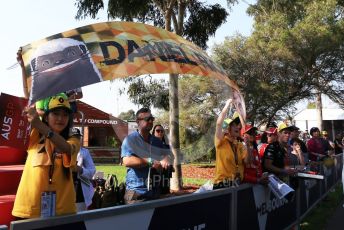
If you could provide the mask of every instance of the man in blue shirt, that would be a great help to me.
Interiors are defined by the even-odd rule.
[[[169,167],[171,158],[170,153],[163,145],[162,141],[149,133],[152,128],[154,119],[150,110],[146,108],[142,108],[136,112],[136,121],[138,125],[138,130],[127,136],[122,143],[121,154],[123,165],[127,167],[126,186],[126,192],[124,198],[126,204],[131,204],[137,202],[158,198],[160,193],[159,191],[160,177],[156,172]]]

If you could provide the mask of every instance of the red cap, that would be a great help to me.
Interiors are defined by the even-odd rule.
[[[244,128],[242,128],[241,133],[242,135],[246,133],[247,133],[253,129],[253,130],[257,130],[257,128],[252,126],[253,125],[246,124]]]
[[[268,128],[265,132],[269,134],[277,134],[277,128],[273,127],[269,127],[271,128]]]

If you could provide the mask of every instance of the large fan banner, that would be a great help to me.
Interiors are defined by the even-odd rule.
[[[146,74],[160,74],[164,73],[181,74],[187,74],[210,77],[222,80],[233,89],[233,94],[240,95],[237,85],[227,77],[225,71],[219,66],[200,48],[176,34],[157,27],[139,23],[127,22],[107,22],[89,25],[54,35],[22,47],[24,63],[28,77],[27,81],[30,91],[30,103],[51,95],[102,81],[131,76],[136,76]],[[243,102],[239,105],[244,106]]]

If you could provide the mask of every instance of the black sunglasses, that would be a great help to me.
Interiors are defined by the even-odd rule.
[[[155,132],[159,133],[163,133],[165,131],[161,129],[156,129]]]
[[[136,120],[143,120],[147,122],[150,121],[154,121],[155,119],[155,117],[151,116],[147,116],[149,117],[139,118]]]

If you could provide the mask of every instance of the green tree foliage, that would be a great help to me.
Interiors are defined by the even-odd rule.
[[[215,122],[220,109],[221,103],[224,99],[229,97],[230,93],[227,86],[220,81],[204,77],[190,76],[185,76],[180,78],[179,97],[184,99],[180,103],[180,122],[181,148],[184,154],[184,160],[190,162],[214,159],[214,154],[213,150],[214,146],[213,141],[213,137],[215,130]]]
[[[344,66],[343,57],[344,27],[342,2],[330,0],[326,1],[273,1],[263,0],[250,7],[248,11],[254,18],[255,22],[253,34],[247,38],[239,35],[227,38],[225,42],[214,49],[214,55],[217,60],[226,70],[231,77],[235,79],[242,90],[245,97],[249,120],[254,121],[268,122],[280,114],[287,113],[294,104],[302,99],[313,98],[317,92],[322,92],[343,106],[343,79]]]
[[[118,119],[119,118],[123,120],[135,120],[135,111],[131,109],[126,112],[122,112],[118,115]]]
[[[295,0],[291,1],[272,1],[262,0],[248,10],[254,17],[256,21],[255,28],[252,38],[259,42],[260,47],[280,57],[283,65],[291,65],[292,71],[296,73],[303,84],[312,88],[312,94],[319,92],[327,95],[334,101],[344,107],[344,98],[343,94],[344,78],[344,46],[344,5],[342,0],[317,0],[299,1]]]
[[[184,99],[179,101],[180,115],[179,125],[180,139],[181,140],[180,145],[181,151],[184,155],[183,160],[186,162],[209,161],[215,159],[215,152],[213,141],[213,137],[215,130],[215,121],[220,110],[224,106],[223,102],[230,96],[230,92],[227,86],[221,81],[215,80],[210,78],[194,76],[182,76],[179,80],[179,97]],[[153,114],[157,117],[155,124],[161,124],[165,127],[167,127],[169,122],[169,112],[163,109],[160,109]]]
[[[131,82],[127,88],[123,89],[129,97],[130,101],[135,104],[140,105],[144,107],[150,108],[154,107],[160,109],[168,111],[169,109],[169,96],[168,83],[164,80],[153,79],[150,75],[146,76],[133,78],[129,78],[124,80],[126,82]]]
[[[109,0],[107,5],[108,19],[114,19],[119,18],[120,20],[129,21],[136,21],[149,24],[151,23],[155,26],[166,28],[166,20],[172,19],[173,27],[170,29],[180,35],[181,35],[203,48],[207,48],[206,42],[208,41],[209,36],[213,36],[220,25],[224,23],[228,14],[226,10],[218,4],[208,5],[201,1],[195,0]],[[99,11],[105,7],[103,0],[77,0],[75,4],[78,9],[76,16],[76,19],[83,19],[87,17],[96,18]],[[227,0],[228,4],[228,7],[236,2],[236,0]],[[168,10],[168,15],[166,15]]]

